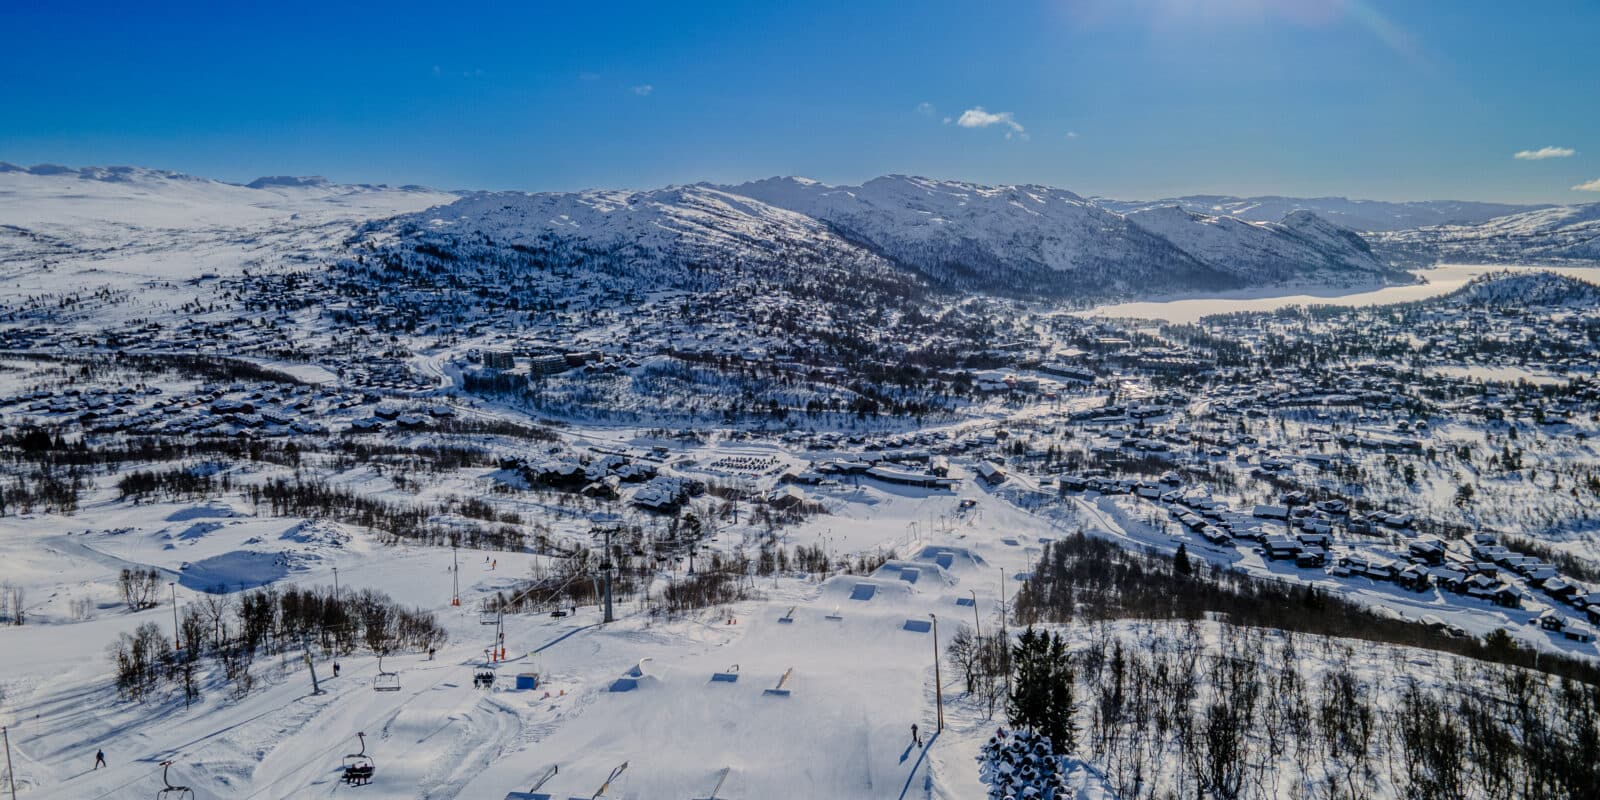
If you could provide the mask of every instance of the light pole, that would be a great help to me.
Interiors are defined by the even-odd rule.
[[[614,567],[612,562],[611,529],[607,528],[604,533],[605,550],[601,564],[604,575],[604,608],[603,623],[609,623],[614,622],[612,585]]]
[[[9,779],[11,799],[16,800],[16,791],[14,771],[12,764],[11,755],[9,745],[9,737],[7,728],[0,726],[0,738],[3,738],[6,752],[7,774]]]
[[[334,599],[336,604],[339,600],[339,590],[338,569],[336,566],[332,568],[335,588],[335,595]]]
[[[972,596],[974,612],[975,637],[981,641],[981,627],[979,623],[979,616],[977,599],[975,589],[970,590]]]
[[[933,613],[929,614],[932,624],[934,655],[936,702],[936,733],[942,733],[944,722],[942,703],[942,685],[939,661],[939,655],[937,625],[937,616]]]
[[[1009,639],[1006,616],[1007,612],[1005,596],[1005,570],[1001,567],[1000,592],[1001,601],[999,610],[1002,633],[1000,646],[1006,648],[1008,655],[1006,660],[1005,681],[1005,688],[1008,698],[1011,692],[1011,672],[1009,662]]]
[[[452,545],[452,563],[453,593],[450,605],[460,607],[459,586],[459,572],[458,549],[457,545],[453,540]]]
[[[175,650],[182,650],[181,634],[178,619],[175,590],[175,582],[169,582],[169,587],[172,593],[172,607],[174,619],[174,628]]]

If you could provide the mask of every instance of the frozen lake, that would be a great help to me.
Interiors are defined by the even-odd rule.
[[[1098,307],[1079,313],[1084,316],[1147,319],[1190,324],[1208,315],[1238,312],[1264,312],[1299,305],[1370,306],[1416,301],[1449,293],[1478,276],[1492,271],[1528,271],[1545,270],[1600,283],[1600,268],[1566,267],[1537,267],[1494,265],[1440,265],[1435,268],[1413,272],[1428,282],[1422,284],[1384,287],[1371,290],[1329,290],[1324,294],[1267,295],[1268,290],[1247,290],[1219,293],[1210,297],[1125,303]]]

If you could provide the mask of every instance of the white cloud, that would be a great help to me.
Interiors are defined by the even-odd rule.
[[[1014,119],[1012,112],[1002,112],[994,113],[988,112],[980,106],[963,111],[956,121],[957,125],[966,128],[985,128],[998,125],[1008,128],[1006,135],[1008,139],[1014,136],[1025,139],[1027,135],[1024,127]]]
[[[936,109],[931,103],[925,102],[920,102],[916,108],[917,112],[921,114],[930,116],[934,114]]]
[[[1064,136],[1068,139],[1074,139],[1078,138],[1078,132],[1069,130]]]
[[[635,94],[641,96],[647,96],[651,94],[654,88],[653,85],[647,84],[632,86],[631,91]]]
[[[1519,160],[1542,160],[1552,158],[1563,158],[1575,155],[1576,151],[1570,148],[1547,146],[1536,150],[1525,150],[1515,153],[1513,157]]]
[[[1600,192],[1600,178],[1599,178],[1570,187],[1574,191],[1579,191]]]

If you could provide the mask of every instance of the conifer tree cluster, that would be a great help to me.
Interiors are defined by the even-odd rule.
[[[1060,762],[1048,738],[1024,726],[1009,733],[1002,729],[993,734],[980,752],[980,780],[989,786],[988,800],[1063,800],[1069,796]]]

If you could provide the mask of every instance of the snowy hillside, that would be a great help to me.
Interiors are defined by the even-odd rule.
[[[419,225],[429,234],[486,236],[514,247],[561,239],[579,242],[592,249],[622,253],[647,262],[673,261],[685,263],[696,260],[782,259],[791,248],[818,248],[841,251],[851,248],[815,219],[701,185],[637,192],[596,190],[577,193],[486,193],[469,196],[455,203],[397,221],[401,225]]]
[[[1165,287],[1175,290],[1235,285],[1234,277],[1211,268],[1115,214],[1099,209],[1071,192],[1039,186],[989,186],[889,175],[855,187],[831,187],[804,179],[776,178],[730,187],[735,191],[821,219],[847,236],[941,282],[966,288],[1048,292],[1058,294],[1128,291],[1134,287]]]
[[[845,234],[933,277],[961,285],[1010,289],[1036,285],[1059,292],[1128,291],[1146,293],[1262,284],[1309,278],[1337,280],[1380,273],[1386,270],[1353,236],[1325,223],[1261,226],[1226,218],[1176,217],[1161,213],[1140,217],[1113,213],[1069,191],[1043,186],[989,186],[902,176],[885,176],[856,187],[831,187],[799,178],[776,178],[744,184],[731,189],[824,220]]]
[[[823,268],[875,275],[895,283],[920,284],[926,278],[949,290],[1082,299],[1295,283],[1348,284],[1392,277],[1356,235],[1304,213],[1273,224],[1154,210],[1123,217],[1068,191],[1042,186],[991,186],[899,176],[881,177],[857,187],[830,187],[803,179],[775,178],[734,187],[680,186],[640,192],[599,190],[570,193],[443,193],[424,188],[337,184],[320,177],[263,177],[243,186],[166,171],[128,167],[0,167],[0,260],[12,276],[40,272],[85,269],[85,284],[120,276],[137,279],[184,279],[289,263],[314,263],[335,254],[363,223],[371,245],[453,254],[453,266],[553,257],[578,284],[590,273],[643,288],[727,288],[741,270],[804,281]]]
[[[1465,306],[1524,309],[1565,307],[1582,308],[1593,308],[1600,304],[1600,284],[1549,272],[1496,272],[1479,277],[1461,288],[1439,299],[1438,302]]]
[[[1119,213],[1130,213],[1174,205],[1195,213],[1211,215],[1224,215],[1257,222],[1276,222],[1297,211],[1309,211],[1340,226],[1359,231],[1395,231],[1427,226],[1476,224],[1501,216],[1543,208],[1547,206],[1461,201],[1427,201],[1393,202],[1352,199],[1339,197],[1301,198],[1274,196],[1240,197],[1225,195],[1190,195],[1180,197],[1148,201],[1130,201],[1098,197],[1090,198],[1097,205]]]
[[[1354,275],[1368,276],[1388,272],[1359,235],[1325,221],[1309,211],[1296,211],[1280,222],[1267,223],[1249,222],[1230,216],[1214,216],[1192,213],[1174,205],[1131,213],[1127,218],[1134,224],[1159,235],[1206,264],[1247,277],[1251,283],[1280,282],[1318,277],[1331,282]]]
[[[1497,263],[1553,263],[1579,261],[1600,262],[1600,202],[1578,205],[1543,208],[1500,217],[1479,224],[1431,227],[1374,235],[1374,243],[1380,251],[1392,253],[1398,258],[1426,262],[1445,260]]]
[[[188,278],[263,257],[268,244],[281,255],[313,243],[334,240],[350,233],[350,222],[422,209],[457,199],[455,195],[423,188],[333,184],[322,180],[265,180],[242,186],[175,172],[134,167],[86,167],[79,169],[50,165],[27,168],[0,162],[0,263],[8,277],[31,272],[46,266],[58,271],[82,268],[159,277]]]

